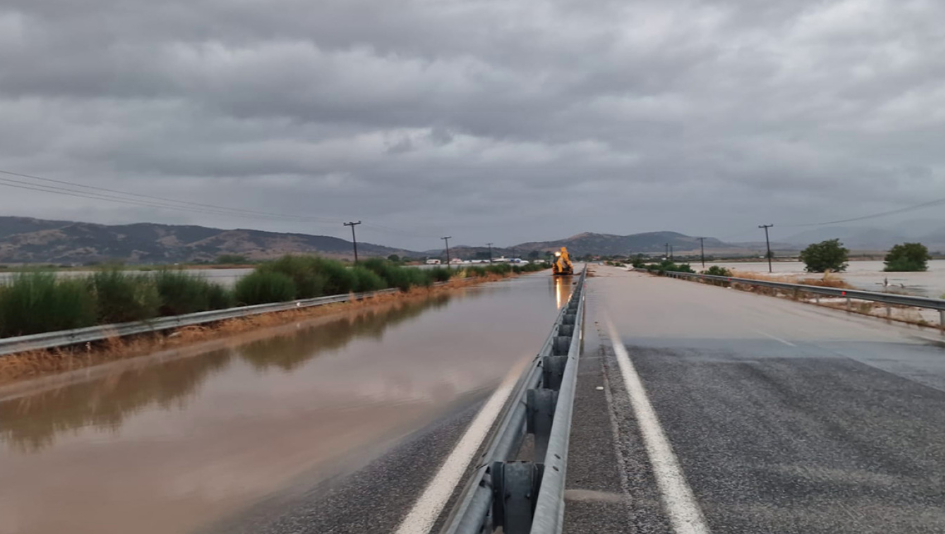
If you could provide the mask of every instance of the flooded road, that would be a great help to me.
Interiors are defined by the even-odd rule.
[[[0,389],[0,533],[188,533],[236,512],[294,484],[309,484],[337,472],[339,463],[375,454],[406,434],[426,425],[452,407],[482,397],[519,361],[534,356],[547,335],[559,305],[565,303],[571,287],[542,273],[414,300],[397,302],[202,345],[203,351],[184,349],[79,372],[72,382],[54,385],[38,381],[32,391]]]
[[[929,260],[928,270],[923,272],[883,272],[885,264],[881,261],[850,261],[845,272],[831,273],[832,277],[840,278],[858,289],[881,292],[891,292],[921,296],[931,298],[942,298],[945,293],[945,260]],[[815,278],[822,277],[822,274],[805,272],[805,263],[794,261],[777,261],[772,264],[774,274],[794,279]],[[737,271],[768,273],[768,262],[712,262],[711,264]],[[694,268],[699,268],[698,264],[693,264]]]

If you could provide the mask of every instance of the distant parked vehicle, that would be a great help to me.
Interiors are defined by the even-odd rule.
[[[442,262],[438,259],[430,259],[426,260],[426,262],[427,265],[440,265],[441,263]]]

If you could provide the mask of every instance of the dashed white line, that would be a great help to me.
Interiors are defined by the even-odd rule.
[[[455,447],[397,529],[396,534],[425,534],[430,531],[451,495],[460,482],[462,477],[512,391],[523,369],[524,361],[510,372],[483,406],[460,439]]]
[[[683,473],[678,460],[669,442],[647,395],[642,382],[617,331],[609,317],[605,317],[616,357],[631,403],[666,511],[674,531],[678,534],[706,534],[710,532],[700,507]]]
[[[756,332],[761,334],[769,338],[791,347],[796,347],[796,345],[783,339],[777,337],[765,332],[760,330],[756,330]]]

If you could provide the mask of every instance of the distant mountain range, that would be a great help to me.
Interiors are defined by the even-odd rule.
[[[524,243],[516,246],[519,251],[554,251],[563,246],[571,253],[579,256],[584,254],[615,255],[664,253],[670,246],[676,254],[698,253],[700,249],[700,242],[698,238],[675,232],[666,231],[642,233],[623,236],[617,235],[593,233],[581,233],[568,238],[554,241]],[[738,247],[724,243],[714,238],[705,238],[705,250],[716,251],[737,249]]]
[[[352,256],[352,242],[334,237],[240,229],[227,230],[197,226],[186,226],[143,223],[124,225],[106,225],[67,221],[58,221],[16,217],[0,217],[0,263],[45,263],[68,264],[119,260],[131,263],[162,263],[210,261],[223,254],[238,254],[254,260],[271,258],[290,253],[318,253],[326,256],[343,258]],[[366,256],[415,255],[419,253],[394,248],[358,242],[359,254]]]
[[[211,261],[224,254],[238,254],[253,260],[268,259],[291,253],[307,253],[339,258],[351,258],[352,242],[335,237],[241,229],[229,230],[204,227],[145,223],[122,225],[109,225],[15,217],[0,217],[0,263],[39,263],[78,264],[116,260],[132,263],[169,263]],[[698,238],[675,232],[664,231],[624,235],[582,233],[560,240],[521,243],[513,247],[493,248],[492,255],[526,257],[533,251],[543,255],[564,246],[575,256],[592,255],[662,254],[671,246],[675,255],[696,255],[701,251]],[[930,231],[928,223],[899,226],[891,230],[861,227],[822,227],[781,238],[774,232],[772,236],[772,249],[782,253],[795,253],[809,244],[838,237],[852,251],[881,252],[900,242],[917,241],[926,244],[932,252],[945,251],[945,227]],[[753,256],[764,253],[764,241],[746,243],[726,243],[715,238],[705,238],[705,252],[711,255]],[[362,257],[381,256],[444,257],[443,248],[419,252],[359,242],[358,249]],[[459,246],[451,248],[453,258],[488,257],[488,247]]]

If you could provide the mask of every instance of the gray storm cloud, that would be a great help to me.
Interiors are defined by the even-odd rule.
[[[135,207],[0,186],[0,210],[7,214],[113,222],[155,221],[346,235],[340,220],[365,219],[366,240],[420,249],[437,247],[439,235],[452,235],[458,243],[513,242],[561,237],[583,231],[618,233],[667,229],[726,237],[765,222],[793,223],[844,218],[945,197],[945,33],[945,2],[878,0],[763,2],[744,0],[571,1],[349,0],[186,1],[100,0],[7,0],[0,11],[0,169],[149,194],[270,212],[318,216],[325,222],[311,225]]]

